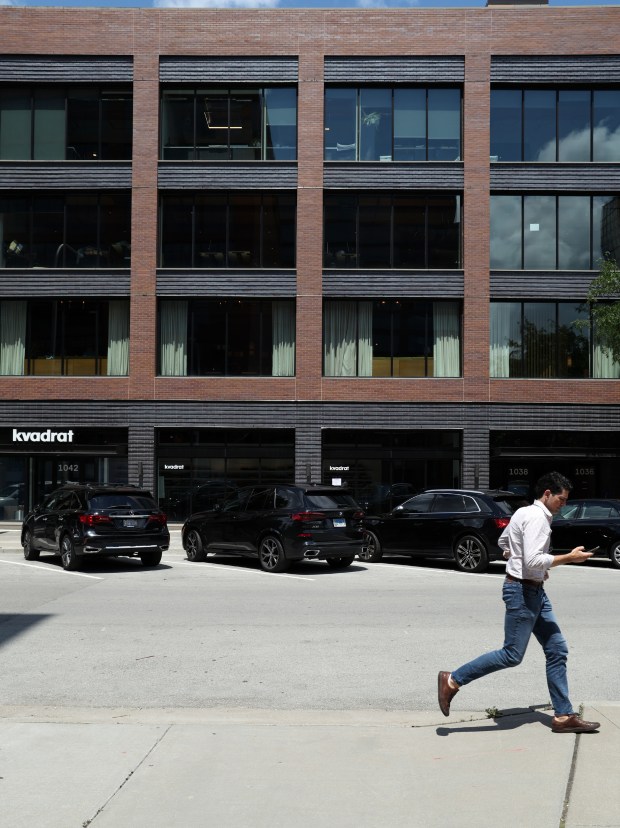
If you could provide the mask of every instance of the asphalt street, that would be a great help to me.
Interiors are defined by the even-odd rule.
[[[454,669],[462,662],[502,643],[501,563],[486,575],[460,574],[448,563],[418,564],[403,558],[376,564],[357,563],[344,572],[331,570],[323,562],[307,562],[283,575],[262,573],[254,560],[210,557],[206,564],[186,561],[177,531],[160,567],[150,570],[132,560],[88,561],[81,572],[64,572],[55,558],[43,556],[32,564],[23,560],[14,530],[0,534],[0,609],[6,621],[0,628],[2,644],[1,698],[28,704],[87,706],[205,707],[232,706],[267,709],[336,709],[434,710],[437,669]],[[573,699],[613,699],[617,696],[618,586],[620,574],[603,561],[554,570],[547,587],[570,647],[570,680]],[[548,704],[543,655],[534,641],[519,668],[490,676],[462,691],[453,704],[472,711]]]
[[[436,707],[436,673],[501,641],[501,564],[480,576],[457,573],[449,563],[420,564],[401,559],[336,571],[312,561],[281,575],[262,573],[254,561],[221,558],[194,565],[185,560],[177,531],[161,566],[150,571],[136,561],[89,561],[81,572],[64,572],[55,558],[26,563],[19,547],[17,530],[0,530],[0,824],[16,828],[172,828],[377,828],[607,828],[620,825],[619,787],[608,783],[620,761],[620,704],[616,703],[618,619],[617,606],[618,573],[602,562],[554,571],[549,588],[571,645],[572,696],[587,716],[603,722],[599,733],[588,736],[552,735],[542,655],[534,644],[520,668],[497,674],[460,691],[446,720]]]

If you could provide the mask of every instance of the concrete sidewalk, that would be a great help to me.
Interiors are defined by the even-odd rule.
[[[602,721],[598,735],[556,735],[550,731],[550,711],[506,711],[494,721],[479,713],[459,714],[445,720],[440,714],[373,711],[280,711],[229,709],[91,709],[0,707],[0,824],[15,828],[80,828],[90,825],[100,828],[251,828],[446,828],[468,826],[479,828],[582,828],[620,826],[620,787],[614,782],[620,763],[620,704],[616,703],[585,704],[584,716]]]

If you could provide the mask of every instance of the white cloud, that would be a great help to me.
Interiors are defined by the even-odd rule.
[[[420,5],[420,0],[354,0],[356,6],[363,8],[401,8],[411,6],[416,6]]]
[[[153,5],[159,8],[273,8],[279,6],[281,0],[154,0]]]

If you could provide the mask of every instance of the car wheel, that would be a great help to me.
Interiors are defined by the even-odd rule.
[[[64,535],[61,540],[60,549],[61,560],[63,568],[68,571],[76,570],[79,566],[79,559],[76,553],[74,545],[71,539],[68,535]]]
[[[615,543],[611,548],[610,553],[610,557],[611,563],[614,568],[620,569],[620,543]]]
[[[24,553],[24,557],[27,561],[31,561],[39,559],[40,554],[39,550],[34,549],[32,543],[32,536],[30,530],[25,530],[23,536],[22,542]]]
[[[454,558],[458,569],[465,572],[469,572],[478,573],[486,571],[488,567],[488,553],[484,542],[478,537],[474,535],[463,535],[457,542],[454,549]]]
[[[382,551],[380,541],[374,533],[366,529],[365,534],[365,544],[361,551],[358,554],[359,559],[368,562],[376,562],[382,560]]]
[[[353,563],[355,556],[344,556],[340,557],[335,557],[327,558],[327,563],[331,568],[338,569],[343,569],[349,567]]]
[[[143,566],[148,567],[152,567],[157,566],[161,561],[162,557],[162,553],[160,549],[153,551],[148,551],[141,553],[140,558]]]
[[[201,538],[197,530],[191,529],[187,534],[185,538],[184,546],[186,553],[187,559],[192,562],[206,561],[206,555]]]
[[[260,567],[265,571],[270,572],[284,572],[288,567],[288,562],[284,556],[284,550],[280,541],[271,535],[262,539],[259,545],[258,554]]]

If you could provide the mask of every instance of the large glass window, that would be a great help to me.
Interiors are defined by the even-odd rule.
[[[55,300],[54,299],[4,300],[0,301],[0,375],[73,376],[124,375],[128,374],[129,332],[129,301],[124,299],[109,300],[80,298]]]
[[[0,193],[0,268],[128,268],[130,263],[131,235],[130,194],[116,192],[94,193],[87,191],[76,193],[55,192]]]
[[[159,314],[160,336],[160,374],[165,376],[293,376],[295,372],[295,308],[293,300],[267,300],[222,298],[195,300],[161,300]]]
[[[490,244],[491,267],[495,269],[572,270],[596,269],[604,256],[609,255],[617,259],[620,255],[620,197],[613,195],[586,196],[580,195],[492,195],[491,202]]]
[[[207,88],[185,87],[164,89],[162,93],[161,134],[161,157],[165,160],[293,160],[297,158],[297,95],[295,87],[227,87]]]
[[[620,378],[620,365],[614,362],[596,331],[591,335],[591,328],[582,324],[589,319],[588,309],[582,304],[567,302],[491,302],[490,350],[490,373],[492,377],[549,378]]]
[[[41,87],[7,87],[0,89],[0,160],[122,160],[131,158],[132,136],[132,94],[129,88],[116,88],[83,86],[67,87],[54,85]]]
[[[459,302],[447,301],[400,300],[329,300],[324,303],[324,376],[377,377],[460,377],[461,308]]]
[[[158,481],[158,494],[161,506],[172,520],[183,520],[191,513],[213,508],[215,504],[235,495],[240,487],[256,485],[271,485],[295,479],[295,434],[293,429],[264,429],[250,428],[179,429],[157,431]]]
[[[160,266],[170,268],[178,267],[199,268],[292,268],[295,264],[295,217],[296,199],[294,193],[280,192],[204,192],[189,194],[164,193],[160,203]]]
[[[384,88],[375,87],[347,88],[327,87],[325,91],[325,134],[324,159],[332,161],[454,161],[461,159],[461,92],[460,88],[410,87]]]
[[[461,201],[459,195],[431,195],[404,193],[384,193],[326,192],[324,199],[324,266],[335,268],[389,268],[454,269],[460,267],[461,221]]]
[[[620,161],[620,90],[608,89],[498,89],[491,90],[491,137],[490,156],[493,161],[568,162]]]

